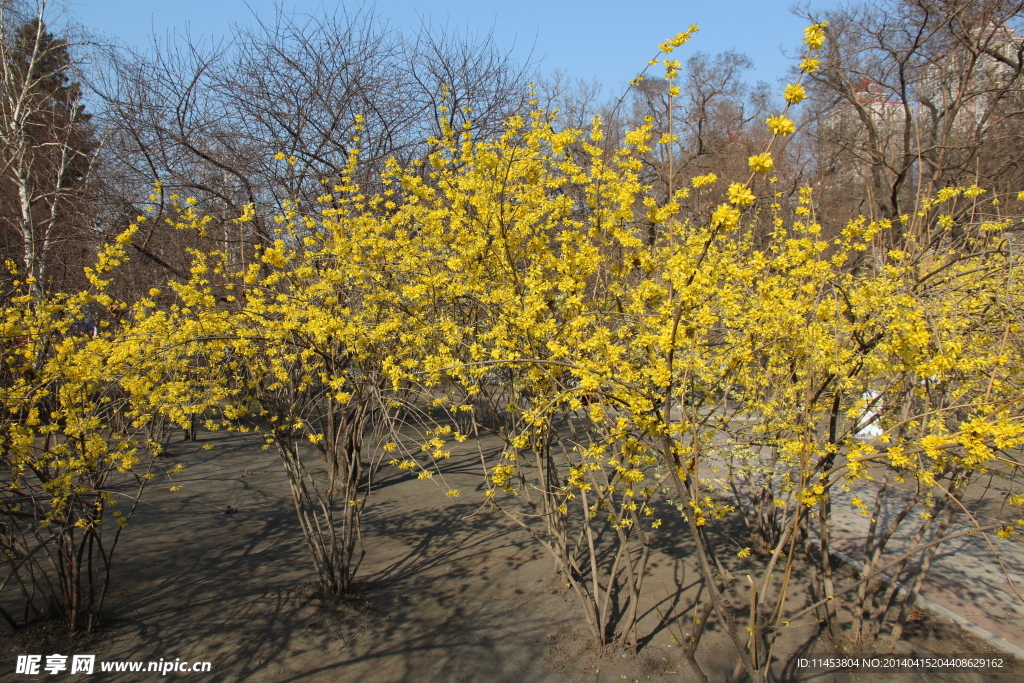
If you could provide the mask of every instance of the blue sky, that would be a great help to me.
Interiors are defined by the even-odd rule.
[[[421,17],[453,29],[488,32],[493,29],[497,44],[522,60],[532,53],[544,72],[563,68],[569,75],[598,80],[613,90],[633,77],[657,51],[657,44],[694,23],[701,31],[677,55],[681,60],[697,51],[714,53],[729,49],[748,54],[756,66],[749,79],[774,83],[785,76],[788,62],[780,50],[794,51],[799,47],[805,22],[789,12],[792,1],[680,0],[614,1],[520,0],[497,3],[484,0],[420,0],[416,2],[382,0],[375,5],[378,15],[389,18],[393,28],[410,29],[419,26]],[[274,0],[180,0],[146,3],[135,0],[69,0],[68,16],[94,32],[136,47],[145,47],[154,31],[160,38],[175,30],[216,38],[225,36],[232,22],[250,23],[254,12],[268,17],[273,13]],[[308,0],[283,1],[284,9],[307,14],[322,6],[333,9],[336,3]],[[811,7],[819,10],[835,4],[830,0],[812,0]]]

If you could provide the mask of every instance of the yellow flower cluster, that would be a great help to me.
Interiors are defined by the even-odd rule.
[[[784,115],[778,115],[767,118],[765,122],[773,135],[780,135],[784,136],[793,134],[795,131],[795,123]]]
[[[822,48],[826,40],[826,28],[829,22],[821,22],[808,27],[804,31],[804,45],[813,50],[817,50]]]
[[[741,208],[749,206],[755,201],[755,197],[748,186],[742,183],[732,183],[728,189],[728,198],[731,203]]]
[[[756,173],[762,174],[770,172],[774,167],[774,162],[770,152],[763,153],[751,156],[748,160],[749,167]]]
[[[701,176],[692,177],[692,186],[695,188],[699,188],[703,186],[715,183],[718,179],[717,175],[713,173],[709,173]]]
[[[807,98],[807,94],[803,85],[799,83],[791,83],[786,86],[784,93],[784,98],[788,104],[797,104]]]
[[[690,38],[700,29],[695,25],[690,25],[686,31],[678,33],[675,37],[659,45],[659,49],[665,54],[669,54],[676,48],[681,46],[690,40]]]

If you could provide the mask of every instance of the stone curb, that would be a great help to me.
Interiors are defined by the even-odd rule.
[[[966,618],[927,598],[919,593],[912,604],[943,619],[953,622],[965,630],[970,632],[998,650],[1014,657],[1020,662],[1024,663],[1024,648],[1019,647],[974,623]],[[831,550],[829,554],[860,571],[863,569],[863,563],[837,550]],[[898,596],[904,597],[910,592],[908,586],[898,582]],[[885,583],[890,583],[893,579],[883,574],[878,577]]]

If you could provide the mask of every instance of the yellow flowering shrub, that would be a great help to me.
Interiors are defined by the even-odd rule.
[[[183,428],[208,415],[207,428],[256,429],[278,452],[290,482],[310,556],[324,586],[335,593],[350,587],[363,555],[360,526],[378,466],[411,472],[449,498],[467,495],[444,483],[444,468],[460,444],[491,429],[503,447],[481,454],[483,503],[534,536],[576,597],[595,642],[635,646],[647,560],[667,514],[680,516],[686,537],[660,541],[689,549],[706,585],[708,604],[755,681],[766,663],[753,660],[749,643],[772,637],[793,618],[775,568],[790,577],[797,555],[819,567],[806,612],[823,622],[835,617],[828,550],[799,550],[797,538],[827,539],[838,490],[848,494],[857,516],[872,509],[869,481],[907,490],[905,517],[920,520],[923,538],[944,534],[960,492],[978,474],[1014,474],[1024,435],[1019,398],[1022,356],[1020,255],[1005,247],[1009,223],[979,188],[945,188],[923,201],[900,248],[881,244],[894,223],[854,216],[837,234],[825,237],[810,187],[796,190],[791,210],[758,195],[775,163],[770,149],[748,157],[749,177],[720,190],[714,172],[691,178],[709,209],[689,210],[690,187],[658,195],[645,174],[645,156],[656,140],[653,119],[623,133],[620,149],[598,147],[606,132],[599,118],[586,130],[558,129],[556,114],[535,107],[511,117],[493,138],[453,127],[447,106],[429,156],[406,165],[390,160],[376,195],[366,196],[354,180],[359,150],[316,202],[289,201],[274,219],[276,238],[247,252],[244,267],[219,250],[195,251],[189,278],[154,288],[109,335],[86,342],[53,341],[79,310],[65,300],[40,305],[16,296],[4,311],[5,339],[27,339],[4,350],[11,386],[4,434],[18,477],[32,458],[48,459],[67,482],[92,473],[96,462],[127,470],[137,467],[136,445],[110,436],[92,397],[115,368],[125,401],[120,413],[140,430],[160,416]],[[736,555],[759,577],[748,589],[762,600],[748,635],[736,626],[737,610],[727,598],[735,580],[713,537],[716,521],[736,517],[751,531]],[[867,541],[873,554],[850,587],[868,615],[887,538],[881,531]],[[97,302],[134,234],[129,230],[87,273]],[[796,132],[787,111],[807,95],[799,80],[785,88],[786,110],[766,120],[772,138]],[[185,203],[167,220],[202,234],[209,221]],[[45,395],[66,406],[59,429],[34,402]],[[58,517],[72,507],[69,483],[47,500]],[[823,47],[824,23],[804,33],[810,52]],[[37,444],[46,429],[63,436],[41,457]],[[315,475],[303,462],[306,444],[321,460]],[[666,54],[688,39],[694,27],[660,46]],[[758,239],[757,220],[771,218],[770,240]],[[989,530],[1012,537],[1015,526],[1001,520]],[[807,55],[801,70],[813,73],[819,62]],[[662,59],[671,80],[681,63]],[[669,148],[675,141],[670,129],[658,139]],[[256,219],[251,204],[236,221]],[[910,554],[934,552],[922,542]],[[42,348],[57,349],[52,366]],[[1008,505],[1024,505],[1015,489]],[[167,292],[174,304],[155,305]]]

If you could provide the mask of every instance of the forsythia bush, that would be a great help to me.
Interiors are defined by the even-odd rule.
[[[775,190],[771,149],[750,157],[750,178],[724,187],[712,173],[660,196],[641,181],[642,155],[673,137],[656,138],[653,120],[625,134],[625,146],[609,151],[600,118],[586,130],[559,129],[556,115],[536,108],[510,119],[502,136],[486,140],[447,125],[428,158],[403,167],[392,161],[379,194],[366,196],[352,183],[358,145],[342,178],[324,179],[325,193],[313,207],[294,202],[277,220],[278,239],[244,255],[196,251],[190,280],[155,289],[114,328],[91,340],[56,339],[78,314],[74,297],[51,304],[12,294],[5,301],[5,474],[18,492],[31,469],[45,501],[38,524],[60,519],[62,533],[96,530],[107,498],[97,472],[138,470],[137,444],[110,429],[114,412],[138,428],[155,418],[142,399],[182,427],[206,414],[208,428],[258,429],[282,457],[310,553],[326,590],[347,591],[363,553],[359,526],[378,466],[386,462],[440,481],[454,445],[489,428],[504,440],[502,452],[484,457],[487,503],[540,542],[577,597],[595,640],[635,647],[647,560],[668,514],[682,520],[682,537],[660,541],[688,549],[703,576],[707,599],[694,609],[683,652],[692,669],[707,619],[716,617],[753,680],[764,680],[778,635],[801,620],[831,623],[838,594],[854,597],[858,635],[874,639],[883,623],[897,640],[907,615],[906,601],[879,575],[912,576],[914,593],[941,542],[968,532],[953,524],[954,513],[972,522],[971,532],[1012,536],[1024,519],[982,524],[960,503],[966,486],[981,475],[1014,475],[1024,437],[1021,415],[1022,325],[1019,237],[1014,222],[979,188],[944,188],[897,222],[854,217],[835,238],[823,238],[811,187],[792,199]],[[832,514],[840,504],[872,518],[859,575],[842,586],[831,565]],[[709,527],[726,517],[742,520],[751,535],[739,552],[756,580],[737,585],[734,550],[725,551]],[[806,96],[799,81],[785,88],[786,109],[765,121],[773,137],[794,133],[787,109]],[[794,612],[790,582],[797,559],[809,563],[812,599]],[[826,27],[808,28],[803,72],[815,70]],[[204,231],[205,219],[183,203],[170,221],[179,227]],[[4,546],[16,569],[32,551],[26,544]],[[719,196],[707,216],[689,210],[691,200]],[[303,464],[303,442],[315,450],[324,466],[316,471]],[[908,546],[891,543],[898,525],[913,529]],[[769,221],[769,245],[758,248],[754,228]],[[897,517],[877,521],[885,500],[896,500]],[[902,233],[901,249],[883,249],[881,236]],[[1021,507],[1024,497],[1010,488],[1007,510]],[[666,53],[685,42],[692,30],[661,46]],[[116,385],[123,406],[114,406],[104,392]],[[84,489],[96,502],[70,504]],[[671,80],[679,63],[663,60]],[[4,520],[23,509],[10,502]]]
[[[135,357],[145,346],[111,331],[109,320],[97,324],[86,321],[90,311],[117,308],[113,299],[102,291],[108,282],[99,277],[124,261],[123,246],[131,231],[101,253],[97,265],[87,273],[97,290],[70,296],[29,294],[31,283],[9,278],[0,312],[0,386],[0,547],[7,572],[0,580],[0,591],[7,587],[21,596],[22,612],[14,615],[0,604],[0,615],[13,627],[39,617],[65,616],[72,628],[90,627],[103,606],[109,582],[110,563],[122,528],[127,524],[149,479],[163,440],[148,427],[154,416],[155,395],[138,391],[139,374],[152,371]],[[112,530],[102,524],[110,512],[116,522]]]

